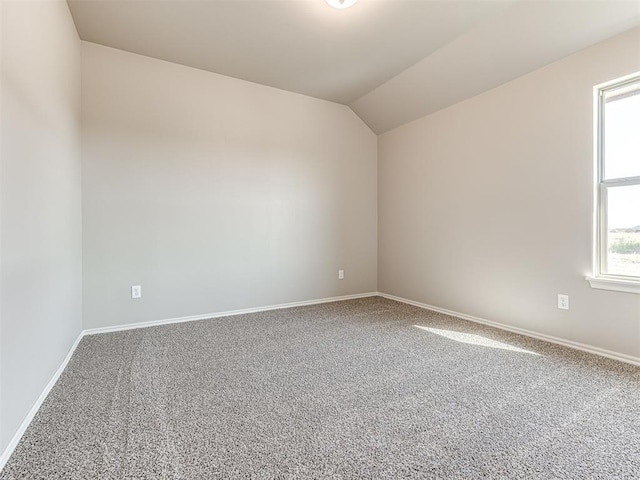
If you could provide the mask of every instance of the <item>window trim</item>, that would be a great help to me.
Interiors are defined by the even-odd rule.
[[[593,288],[640,294],[640,277],[619,275],[603,273],[606,269],[607,254],[606,249],[606,218],[608,194],[608,188],[631,185],[640,185],[640,176],[628,177],[606,180],[604,173],[604,109],[606,92],[623,88],[640,82],[640,71],[621,78],[598,85],[594,87],[594,178],[593,259],[593,275],[585,277]]]

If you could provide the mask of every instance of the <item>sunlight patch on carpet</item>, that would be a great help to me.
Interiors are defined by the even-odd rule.
[[[437,329],[429,327],[414,325],[415,327],[446,338],[463,343],[482,346],[535,355],[539,355],[538,353],[516,347],[512,345],[487,338],[479,335],[467,333],[448,330]]]

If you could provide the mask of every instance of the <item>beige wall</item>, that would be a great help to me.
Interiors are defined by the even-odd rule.
[[[1,95],[1,126],[0,151],[1,167],[0,266],[1,280],[0,301],[0,453],[4,449],[64,358],[81,329],[81,321],[80,94],[80,43],[65,1],[53,0],[41,1],[2,1],[1,46],[2,68],[0,83]]]
[[[377,289],[377,194],[376,137],[348,107],[88,43],[83,42],[82,106],[83,118],[83,204],[84,328],[90,328],[170,318],[373,291]],[[131,300],[130,286],[142,285],[143,299]],[[344,268],[347,278],[339,282],[336,271]]]
[[[640,70],[640,31],[636,29],[576,54],[471,99],[379,136],[379,291],[450,310],[626,354],[640,358],[640,295],[591,289],[584,277],[592,271],[592,105],[593,85]],[[570,312],[557,310],[557,293],[570,294]]]

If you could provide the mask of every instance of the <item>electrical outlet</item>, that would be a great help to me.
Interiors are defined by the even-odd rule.
[[[569,310],[569,296],[564,294],[558,294],[558,308],[561,309],[565,310]]]
[[[339,270],[338,273],[338,278],[339,280],[343,280],[344,278],[344,270]]]
[[[139,285],[135,286],[132,286],[131,289],[131,298],[133,299],[137,299],[142,297],[141,286]]]

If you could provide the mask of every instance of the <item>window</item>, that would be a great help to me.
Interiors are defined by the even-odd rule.
[[[589,279],[593,287],[640,293],[640,74],[625,78],[595,88],[596,134],[596,204],[594,276]]]

